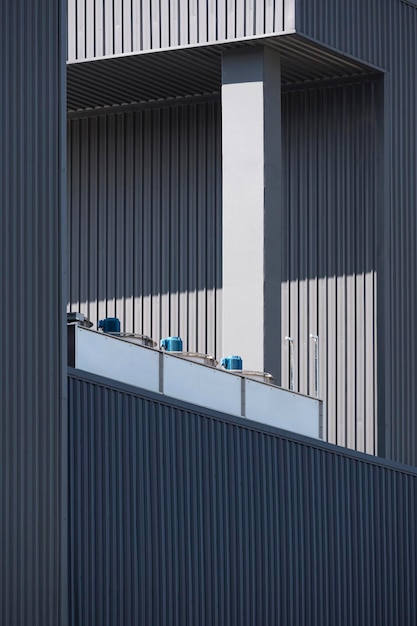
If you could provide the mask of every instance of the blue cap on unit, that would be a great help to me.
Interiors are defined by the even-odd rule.
[[[225,368],[227,370],[242,370],[242,359],[240,356],[232,355],[234,356],[229,356],[221,359],[221,366]]]
[[[166,338],[160,340],[160,348],[170,352],[183,352],[183,340],[179,337],[174,336]]]
[[[117,318],[113,318],[109,317],[102,320],[100,320],[97,325],[97,329],[102,329],[104,333],[119,333],[120,331],[120,320]]]

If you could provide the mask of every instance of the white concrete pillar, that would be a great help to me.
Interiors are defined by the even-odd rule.
[[[267,48],[260,47],[224,53],[222,65],[222,131],[223,169],[223,355],[237,354],[242,356],[244,369],[268,371],[280,382],[281,318],[280,294],[281,284],[281,216],[282,204],[281,165],[281,75],[279,54]]]

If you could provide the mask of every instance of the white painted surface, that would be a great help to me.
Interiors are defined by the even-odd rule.
[[[214,368],[187,361],[185,359],[164,354],[164,394],[168,396],[208,408],[237,416],[241,416],[241,378]]]
[[[75,367],[82,370],[138,387],[144,388],[155,392],[159,392],[159,355],[157,351],[130,343],[124,340],[90,330],[77,327],[76,338]]]
[[[313,398],[308,397],[283,389],[250,380],[246,380],[245,386],[246,390],[246,418],[255,421],[274,426],[310,437],[319,438],[320,432],[320,401]]]
[[[280,310],[279,300],[280,274],[279,256],[281,231],[279,217],[281,209],[281,79],[279,54],[255,48],[248,50],[225,53],[222,58],[222,193],[222,265],[223,355],[236,354],[242,356],[244,369],[268,371],[279,380]]]
[[[250,72],[251,80],[239,83],[223,84],[222,89],[223,217],[223,351],[224,355],[237,354],[242,356],[245,368],[256,370],[264,369],[263,338],[264,281],[263,277],[264,255],[264,153],[263,82],[254,80]],[[255,71],[258,70],[261,78],[261,54]]]

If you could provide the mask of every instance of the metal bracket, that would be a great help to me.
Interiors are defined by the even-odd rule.
[[[291,336],[287,336],[286,335],[285,340],[289,342],[290,364],[290,372],[289,389],[294,392],[294,340]]]
[[[315,397],[318,398],[319,394],[319,343],[319,339],[318,335],[314,334],[310,334],[310,338],[314,340],[315,344],[315,354],[314,358],[315,364],[315,380],[314,384],[315,390]]]

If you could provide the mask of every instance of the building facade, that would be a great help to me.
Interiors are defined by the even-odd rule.
[[[416,391],[415,274],[417,6],[414,1],[271,0],[81,1],[17,0],[0,5],[0,275],[1,279],[0,474],[0,623],[17,625],[152,624],[272,623],[413,625],[417,622],[416,587]],[[186,349],[220,356],[241,351],[247,368],[269,369],[283,386],[323,397],[326,405],[326,441],[322,443],[67,368],[65,313],[67,305],[96,321],[107,315],[120,316],[124,330],[154,335],[182,334]]]
[[[412,626],[417,620],[417,600],[412,591],[417,583],[415,521],[417,510],[417,472],[410,468],[242,419],[226,416],[72,369],[69,374],[71,625],[150,624],[160,626],[230,624],[268,626],[272,624],[316,626],[371,624]]]
[[[415,301],[416,97],[415,93],[417,8],[404,0],[343,3],[278,1],[97,3],[70,1],[68,46],[69,246],[69,305],[96,320],[106,314],[120,316],[126,329],[159,337],[179,333],[189,349],[214,354],[241,353],[248,368],[269,370],[281,384],[309,394],[316,393],[316,347],[319,354],[318,393],[326,403],[326,440],[408,463],[416,463],[415,396]]]

